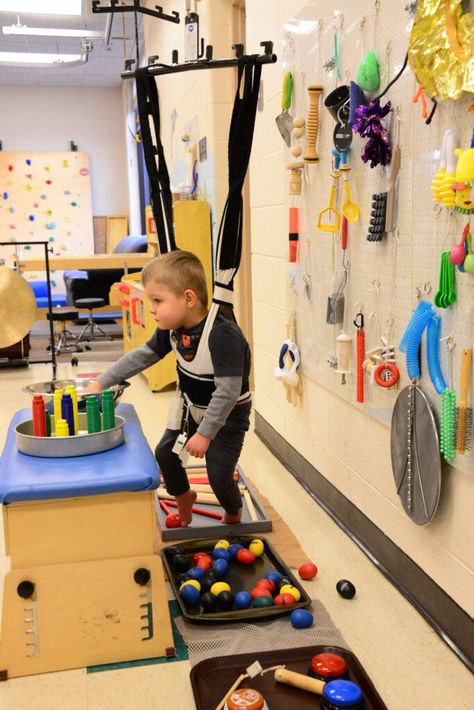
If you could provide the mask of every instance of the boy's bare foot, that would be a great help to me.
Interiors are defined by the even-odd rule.
[[[187,527],[191,523],[193,515],[192,512],[192,508],[195,502],[197,497],[197,493],[190,489],[185,493],[175,497],[176,499],[179,514],[181,521],[181,527]]]
[[[221,522],[224,524],[237,524],[241,522],[242,512],[242,508],[240,508],[238,513],[236,515],[225,512]]]

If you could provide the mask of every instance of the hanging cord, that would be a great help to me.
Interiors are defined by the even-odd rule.
[[[398,80],[402,75],[407,66],[408,60],[408,52],[407,52],[402,66],[397,75],[393,78],[382,92],[374,99],[371,101],[377,101],[381,99],[388,91]]]

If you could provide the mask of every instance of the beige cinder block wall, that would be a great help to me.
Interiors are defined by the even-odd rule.
[[[296,408],[287,403],[283,387],[274,377],[278,353],[285,337],[288,314],[287,277],[288,223],[287,154],[275,126],[275,117],[280,111],[282,68],[279,60],[277,65],[266,66],[263,73],[264,93],[264,112],[258,114],[250,169],[252,277],[254,333],[255,410],[280,434],[408,555],[468,613],[474,613],[473,584],[473,550],[471,530],[473,513],[474,475],[446,467],[441,502],[436,518],[428,526],[416,526],[405,516],[395,492],[390,461],[390,427],[366,415],[363,408],[347,401],[308,377],[303,377],[303,396]],[[276,53],[282,58],[283,23],[311,3],[294,0],[247,0],[246,32],[248,45],[257,45],[262,40],[274,40]],[[357,10],[370,17],[374,5],[364,0]],[[337,9],[349,11],[349,0],[340,0]]]

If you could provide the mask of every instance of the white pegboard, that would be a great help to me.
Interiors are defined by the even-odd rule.
[[[390,100],[400,119],[401,164],[396,207],[396,230],[379,242],[366,241],[373,194],[384,189],[388,174],[379,166],[372,169],[359,158],[365,142],[355,133],[349,158],[352,200],[360,206],[360,220],[348,225],[349,282],[346,291],[345,331],[353,338],[352,367],[354,372],[356,330],[352,323],[360,307],[366,319],[366,349],[375,346],[377,330],[383,335],[391,323],[391,340],[397,347],[397,361],[401,374],[400,387],[408,383],[403,355],[398,350],[398,344],[424,287],[432,290],[427,297],[431,302],[437,289],[440,255],[458,242],[467,217],[435,207],[431,194],[431,182],[437,170],[442,139],[446,128],[455,126],[457,143],[462,149],[470,146],[473,116],[466,111],[472,97],[440,103],[431,125],[427,126],[421,116],[421,107],[411,102],[418,85],[409,67],[381,101]],[[290,272],[289,309],[296,312],[297,340],[301,353],[301,368],[305,374],[378,419],[388,424],[399,389],[384,389],[370,383],[365,375],[365,404],[356,404],[355,374],[348,376],[345,386],[327,361],[336,354],[336,339],[342,328],[326,324],[326,311],[333,273],[343,260],[339,235],[317,230],[317,215],[329,201],[332,138],[335,122],[321,102],[320,109],[321,123],[318,144],[319,163],[304,168],[303,196],[292,203],[302,208],[298,263]],[[337,85],[354,80],[363,54],[369,50],[376,51],[380,62],[382,88],[395,76],[401,67],[407,50],[412,18],[404,8],[405,3],[380,3],[377,15],[375,1],[327,3],[321,0],[313,2],[285,23],[283,69],[292,71],[294,79],[292,115],[307,114],[306,85],[321,82],[326,96]],[[453,335],[456,343],[453,355],[453,386],[458,395],[462,348],[474,346],[474,276],[456,271],[457,303],[448,309],[437,309],[442,318],[442,337]],[[323,66],[334,54],[334,33],[337,26],[341,80]],[[421,385],[439,413],[439,401],[424,364]],[[474,470],[473,452],[455,458],[453,466],[467,472]],[[441,360],[445,379],[449,379],[447,352],[442,343]],[[308,300],[302,274],[310,274],[312,298]],[[344,201],[341,179],[337,207]],[[392,113],[387,125],[394,138]],[[287,163],[293,159],[288,150]]]

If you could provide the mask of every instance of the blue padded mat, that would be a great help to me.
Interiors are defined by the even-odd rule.
[[[64,458],[41,458],[23,454],[17,451],[15,427],[20,423],[31,418],[31,410],[27,408],[19,411],[15,414],[9,428],[4,449],[0,459],[0,501],[4,504],[20,501],[61,498],[129,491],[137,491],[157,488],[159,484],[159,470],[153,454],[144,435],[134,407],[129,404],[119,404],[116,409],[116,413],[125,419],[125,442],[118,447],[105,452],[85,456]]]

